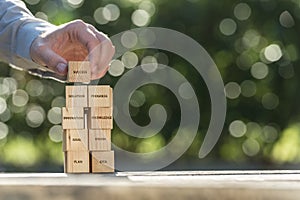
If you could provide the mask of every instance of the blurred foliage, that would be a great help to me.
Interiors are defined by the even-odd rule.
[[[157,62],[172,66],[188,79],[197,95],[201,111],[201,120],[197,136],[192,145],[179,161],[175,163],[173,168],[184,169],[265,168],[295,168],[300,161],[300,105],[300,71],[299,66],[300,0],[248,0],[240,1],[234,0],[220,1],[198,0],[105,0],[101,1],[73,0],[25,0],[27,5],[34,15],[57,25],[79,18],[93,25],[110,36],[135,27],[151,26],[164,27],[179,31],[198,41],[209,53],[217,65],[224,81],[228,107],[226,121],[222,135],[217,145],[207,158],[199,160],[198,152],[207,129],[210,117],[210,102],[208,92],[203,80],[185,60],[168,52],[153,50],[141,50],[127,56],[133,66],[121,66],[119,62],[99,83],[114,86],[120,76],[136,65],[134,61],[137,55],[138,63]],[[50,80],[43,80],[10,68],[1,62],[0,81],[0,153],[2,171],[62,171],[61,132],[60,119],[60,107],[64,106],[64,85]],[[148,111],[152,104],[162,104],[168,112],[168,121],[160,133],[148,139],[137,139],[125,134],[116,125],[113,131],[112,140],[118,146],[131,151],[146,152],[157,150],[169,142],[176,133],[180,120],[180,107],[173,93],[161,86],[147,85],[140,88],[132,97],[130,104],[130,110],[133,120],[141,126],[149,123]]]

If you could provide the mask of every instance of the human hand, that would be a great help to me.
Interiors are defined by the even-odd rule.
[[[30,49],[30,53],[32,60],[41,65],[46,66],[61,75],[66,75],[68,70],[67,65],[68,61],[78,61],[89,60],[91,65],[91,79],[97,79],[103,77],[107,71],[111,60],[115,51],[113,44],[107,36],[101,32],[97,31],[95,27],[80,20],[76,20],[57,27],[57,29],[51,30],[37,37],[33,42]]]

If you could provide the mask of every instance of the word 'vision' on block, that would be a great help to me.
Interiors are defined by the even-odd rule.
[[[109,129],[96,129],[94,130],[90,129],[89,132],[89,150],[92,151],[110,151],[111,149],[111,130]]]

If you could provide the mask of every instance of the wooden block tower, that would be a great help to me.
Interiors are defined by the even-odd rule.
[[[113,115],[112,104],[113,99],[112,88],[107,85],[87,85],[90,81],[91,74],[89,62],[86,61],[74,62],[69,62],[68,77],[68,81],[71,83],[84,83],[80,85],[68,85],[65,90],[66,96],[66,107],[62,108],[62,125],[64,130],[63,137],[64,165],[64,169],[66,173],[110,173],[114,172],[114,153],[111,149],[111,130],[113,126]]]

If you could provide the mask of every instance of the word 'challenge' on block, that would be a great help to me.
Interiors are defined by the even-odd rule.
[[[114,172],[114,151],[111,150],[111,130],[113,127],[113,95],[112,88],[108,85],[68,85],[65,87],[66,107],[62,108],[62,126],[64,130],[63,134],[64,168],[66,173],[110,173]],[[77,62],[69,62],[68,77],[68,81],[71,83],[89,83],[91,75],[89,62]]]

